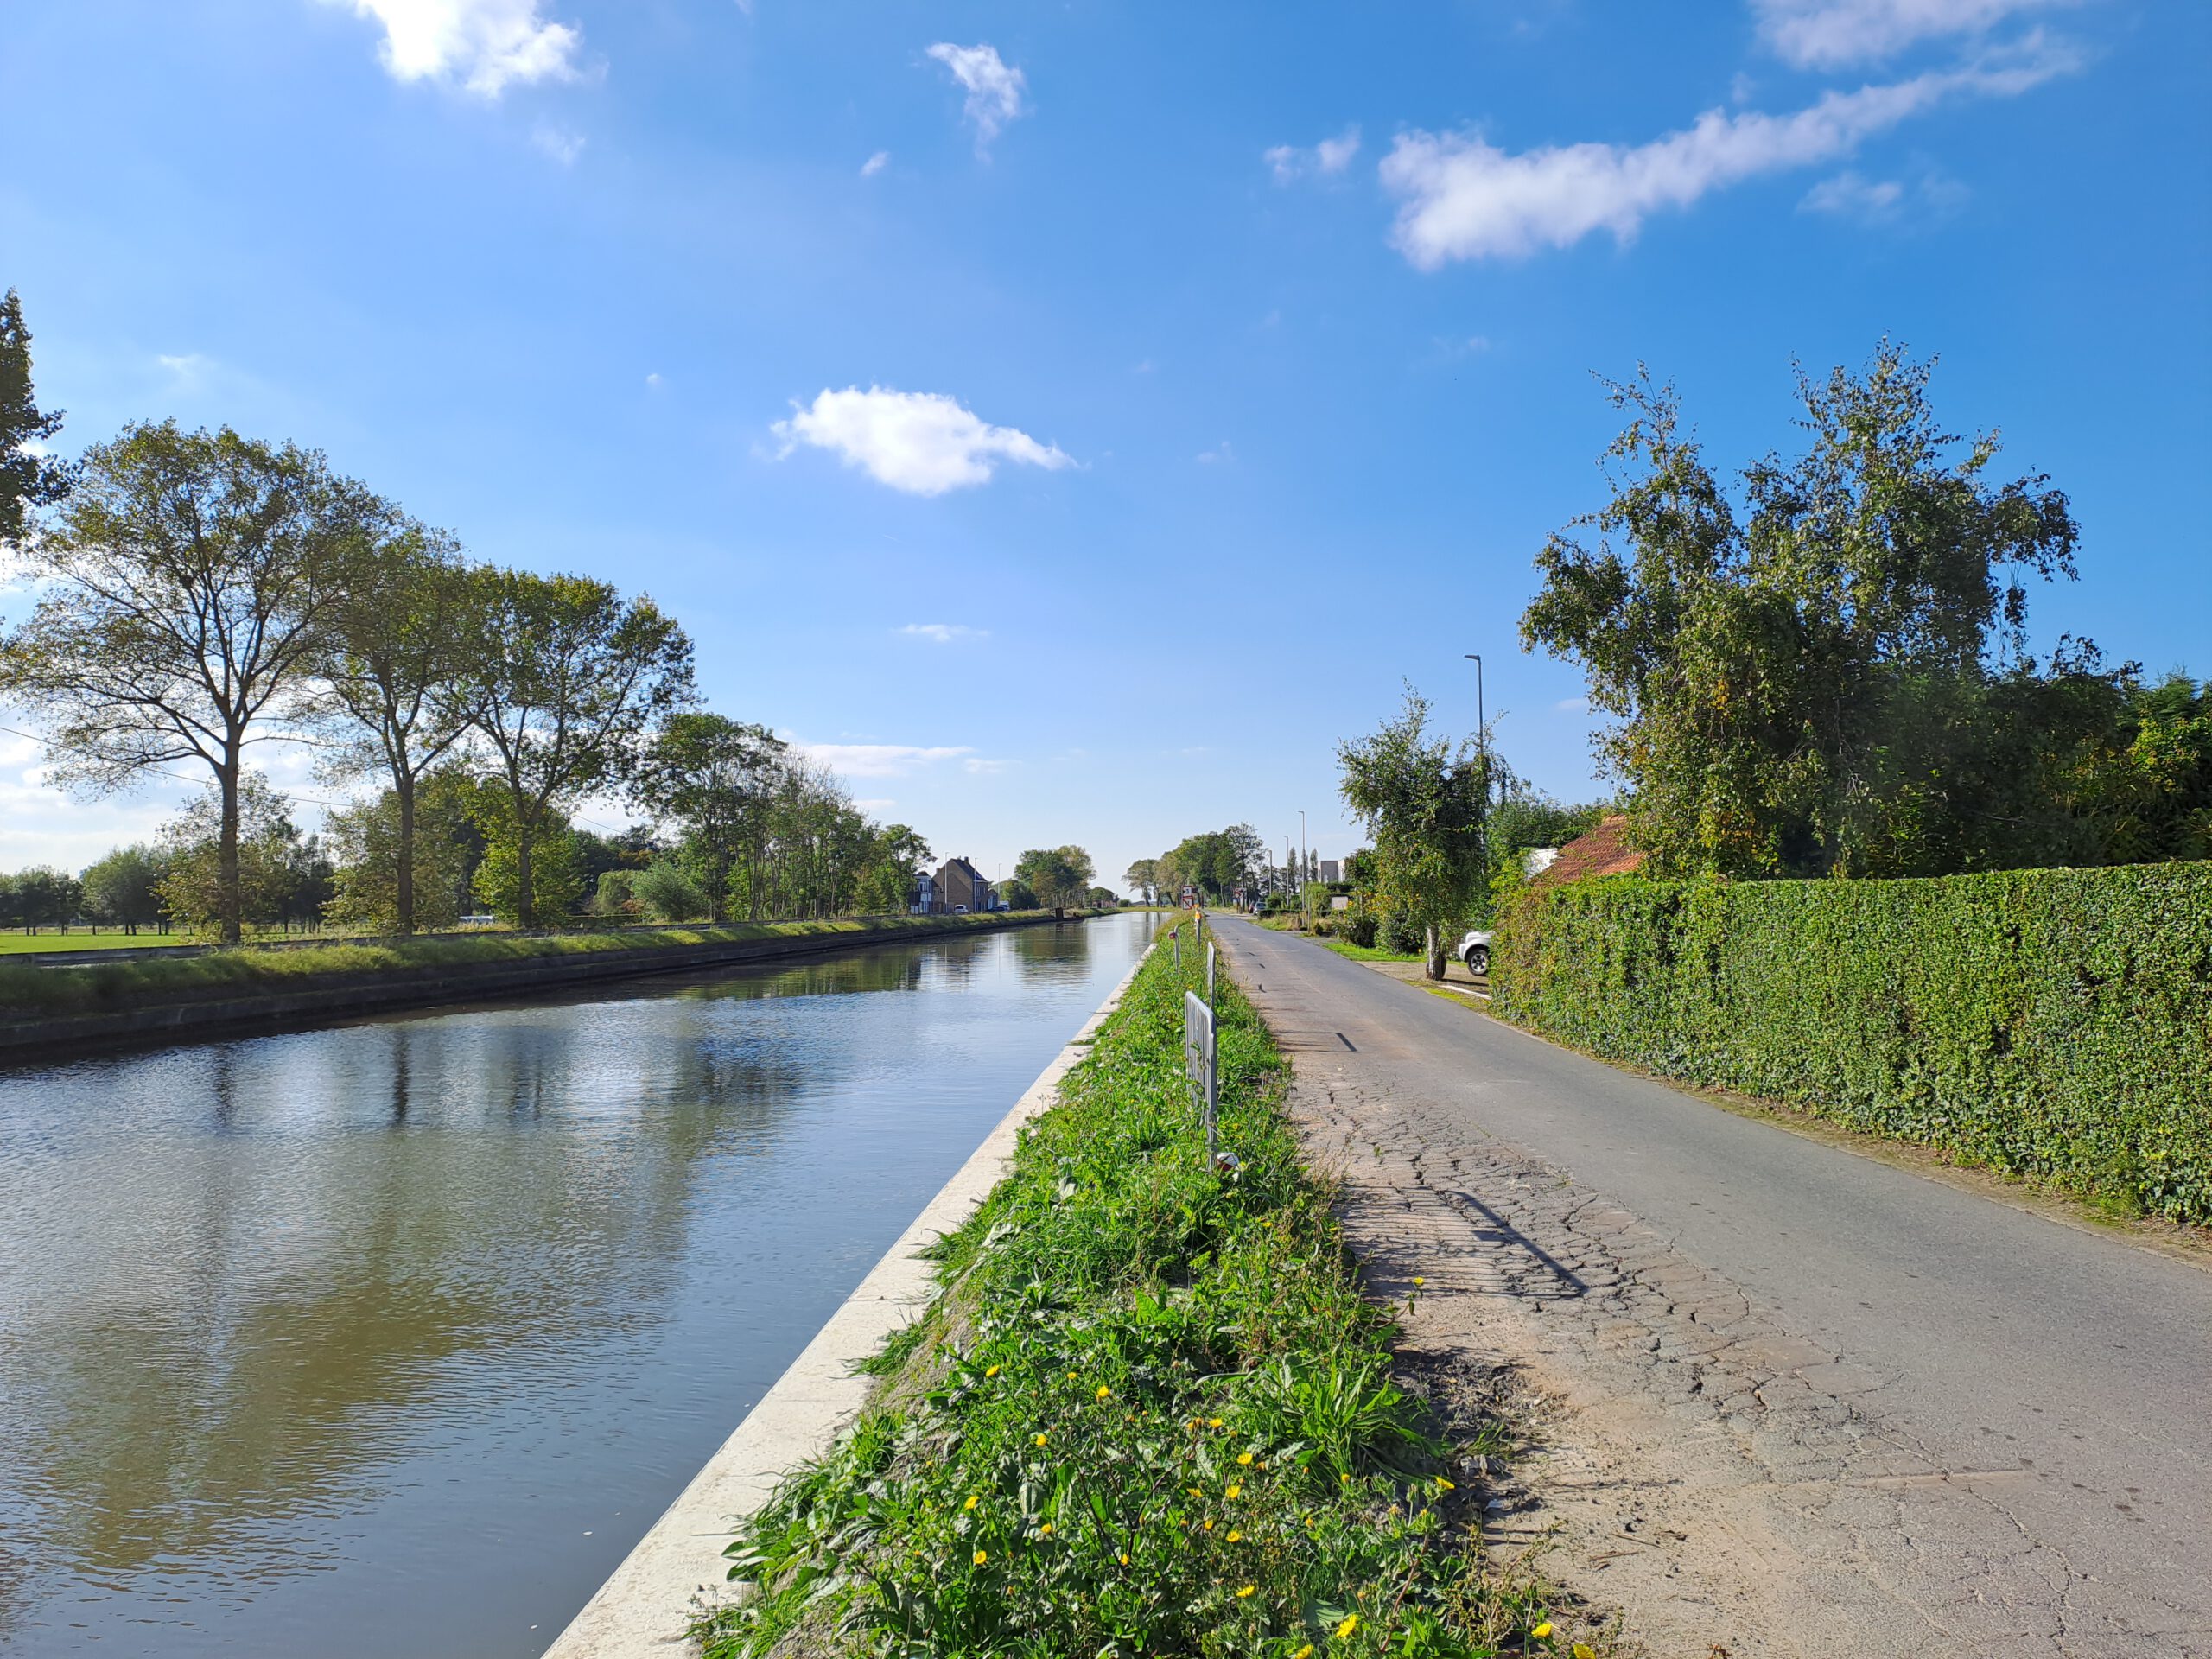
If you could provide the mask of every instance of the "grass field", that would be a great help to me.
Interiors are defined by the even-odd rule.
[[[134,935],[119,931],[77,930],[65,935],[56,931],[42,931],[34,934],[0,931],[0,956],[191,944],[195,941],[181,933],[165,936],[146,930]]]

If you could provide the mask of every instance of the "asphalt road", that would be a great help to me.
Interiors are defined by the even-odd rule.
[[[2133,1655],[2212,1654],[2212,1271],[2141,1248],[2123,1233],[2075,1226],[1716,1106],[1563,1050],[1301,940],[1222,918],[1216,934],[1240,980],[1292,1054],[1309,1136],[1335,1144],[1351,1182],[1354,1243],[1384,1279],[1446,1252],[1459,1264],[1421,1306],[1424,1339],[1535,1345],[1539,1376],[1588,1425],[1588,1486],[1606,1488],[1617,1530],[1629,1486],[1691,1522],[1709,1497],[1731,1545],[1646,1571],[1585,1573],[1677,1640],[1709,1640],[1732,1652]]]

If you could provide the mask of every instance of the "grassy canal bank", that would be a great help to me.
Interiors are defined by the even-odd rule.
[[[1225,979],[1218,996],[1222,1139],[1242,1165],[1225,1179],[1212,1174],[1181,1069],[1182,995],[1199,983],[1198,952],[1154,951],[1052,1105],[1025,1128],[1008,1176],[938,1252],[941,1297],[873,1362],[879,1391],[852,1431],[824,1459],[790,1477],[732,1547],[736,1599],[698,1628],[709,1659],[846,1653],[1270,1656],[1417,1655],[1442,1659],[1564,1650],[1533,1587],[1500,1582],[1478,1564],[1471,1458],[1497,1452],[1495,1425],[1459,1425],[1459,1444],[1392,1382],[1394,1325],[1364,1294],[1319,1185],[1304,1171],[1283,1106],[1287,1065],[1255,1014]]]
[[[308,1019],[516,994],[595,980],[807,956],[871,944],[1050,923],[1052,912],[969,916],[893,917],[546,935],[479,934],[289,947],[243,946],[200,954],[42,967],[32,957],[0,960],[0,1057],[172,1037],[292,1019]]]

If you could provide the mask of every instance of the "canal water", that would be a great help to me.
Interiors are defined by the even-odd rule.
[[[490,1005],[0,1073],[0,1654],[315,1656],[319,1659],[531,1659],[543,1648],[1142,951],[1152,918],[1136,914],[858,952],[800,966],[635,981],[525,1005]]]

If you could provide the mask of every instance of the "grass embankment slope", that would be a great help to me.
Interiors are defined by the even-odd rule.
[[[1470,1551],[1476,1495],[1454,1484],[1459,1453],[1496,1446],[1447,1446],[1390,1380],[1393,1324],[1363,1294],[1321,1191],[1302,1169],[1282,1107],[1285,1062],[1252,1009],[1224,979],[1218,997],[1221,1139],[1242,1167],[1217,1179],[1181,1070],[1182,996],[1201,976],[1200,952],[1155,950],[1055,1103],[1025,1129],[1010,1174],[938,1253],[944,1294],[871,1365],[882,1379],[874,1402],[837,1448],[787,1481],[732,1547],[740,1599],[700,1627],[709,1659],[832,1654],[1077,1656],[1453,1656],[1561,1651],[1535,1591],[1486,1577]]]
[[[969,917],[895,917],[535,935],[487,933],[273,948],[245,945],[194,957],[161,957],[46,969],[23,957],[0,962],[0,1008],[48,1017],[104,1011],[165,999],[219,994],[282,993],[325,979],[353,976],[393,977],[476,964],[519,965],[603,953],[847,936],[857,940],[910,931],[931,935],[997,926],[1029,918],[1027,913]]]

